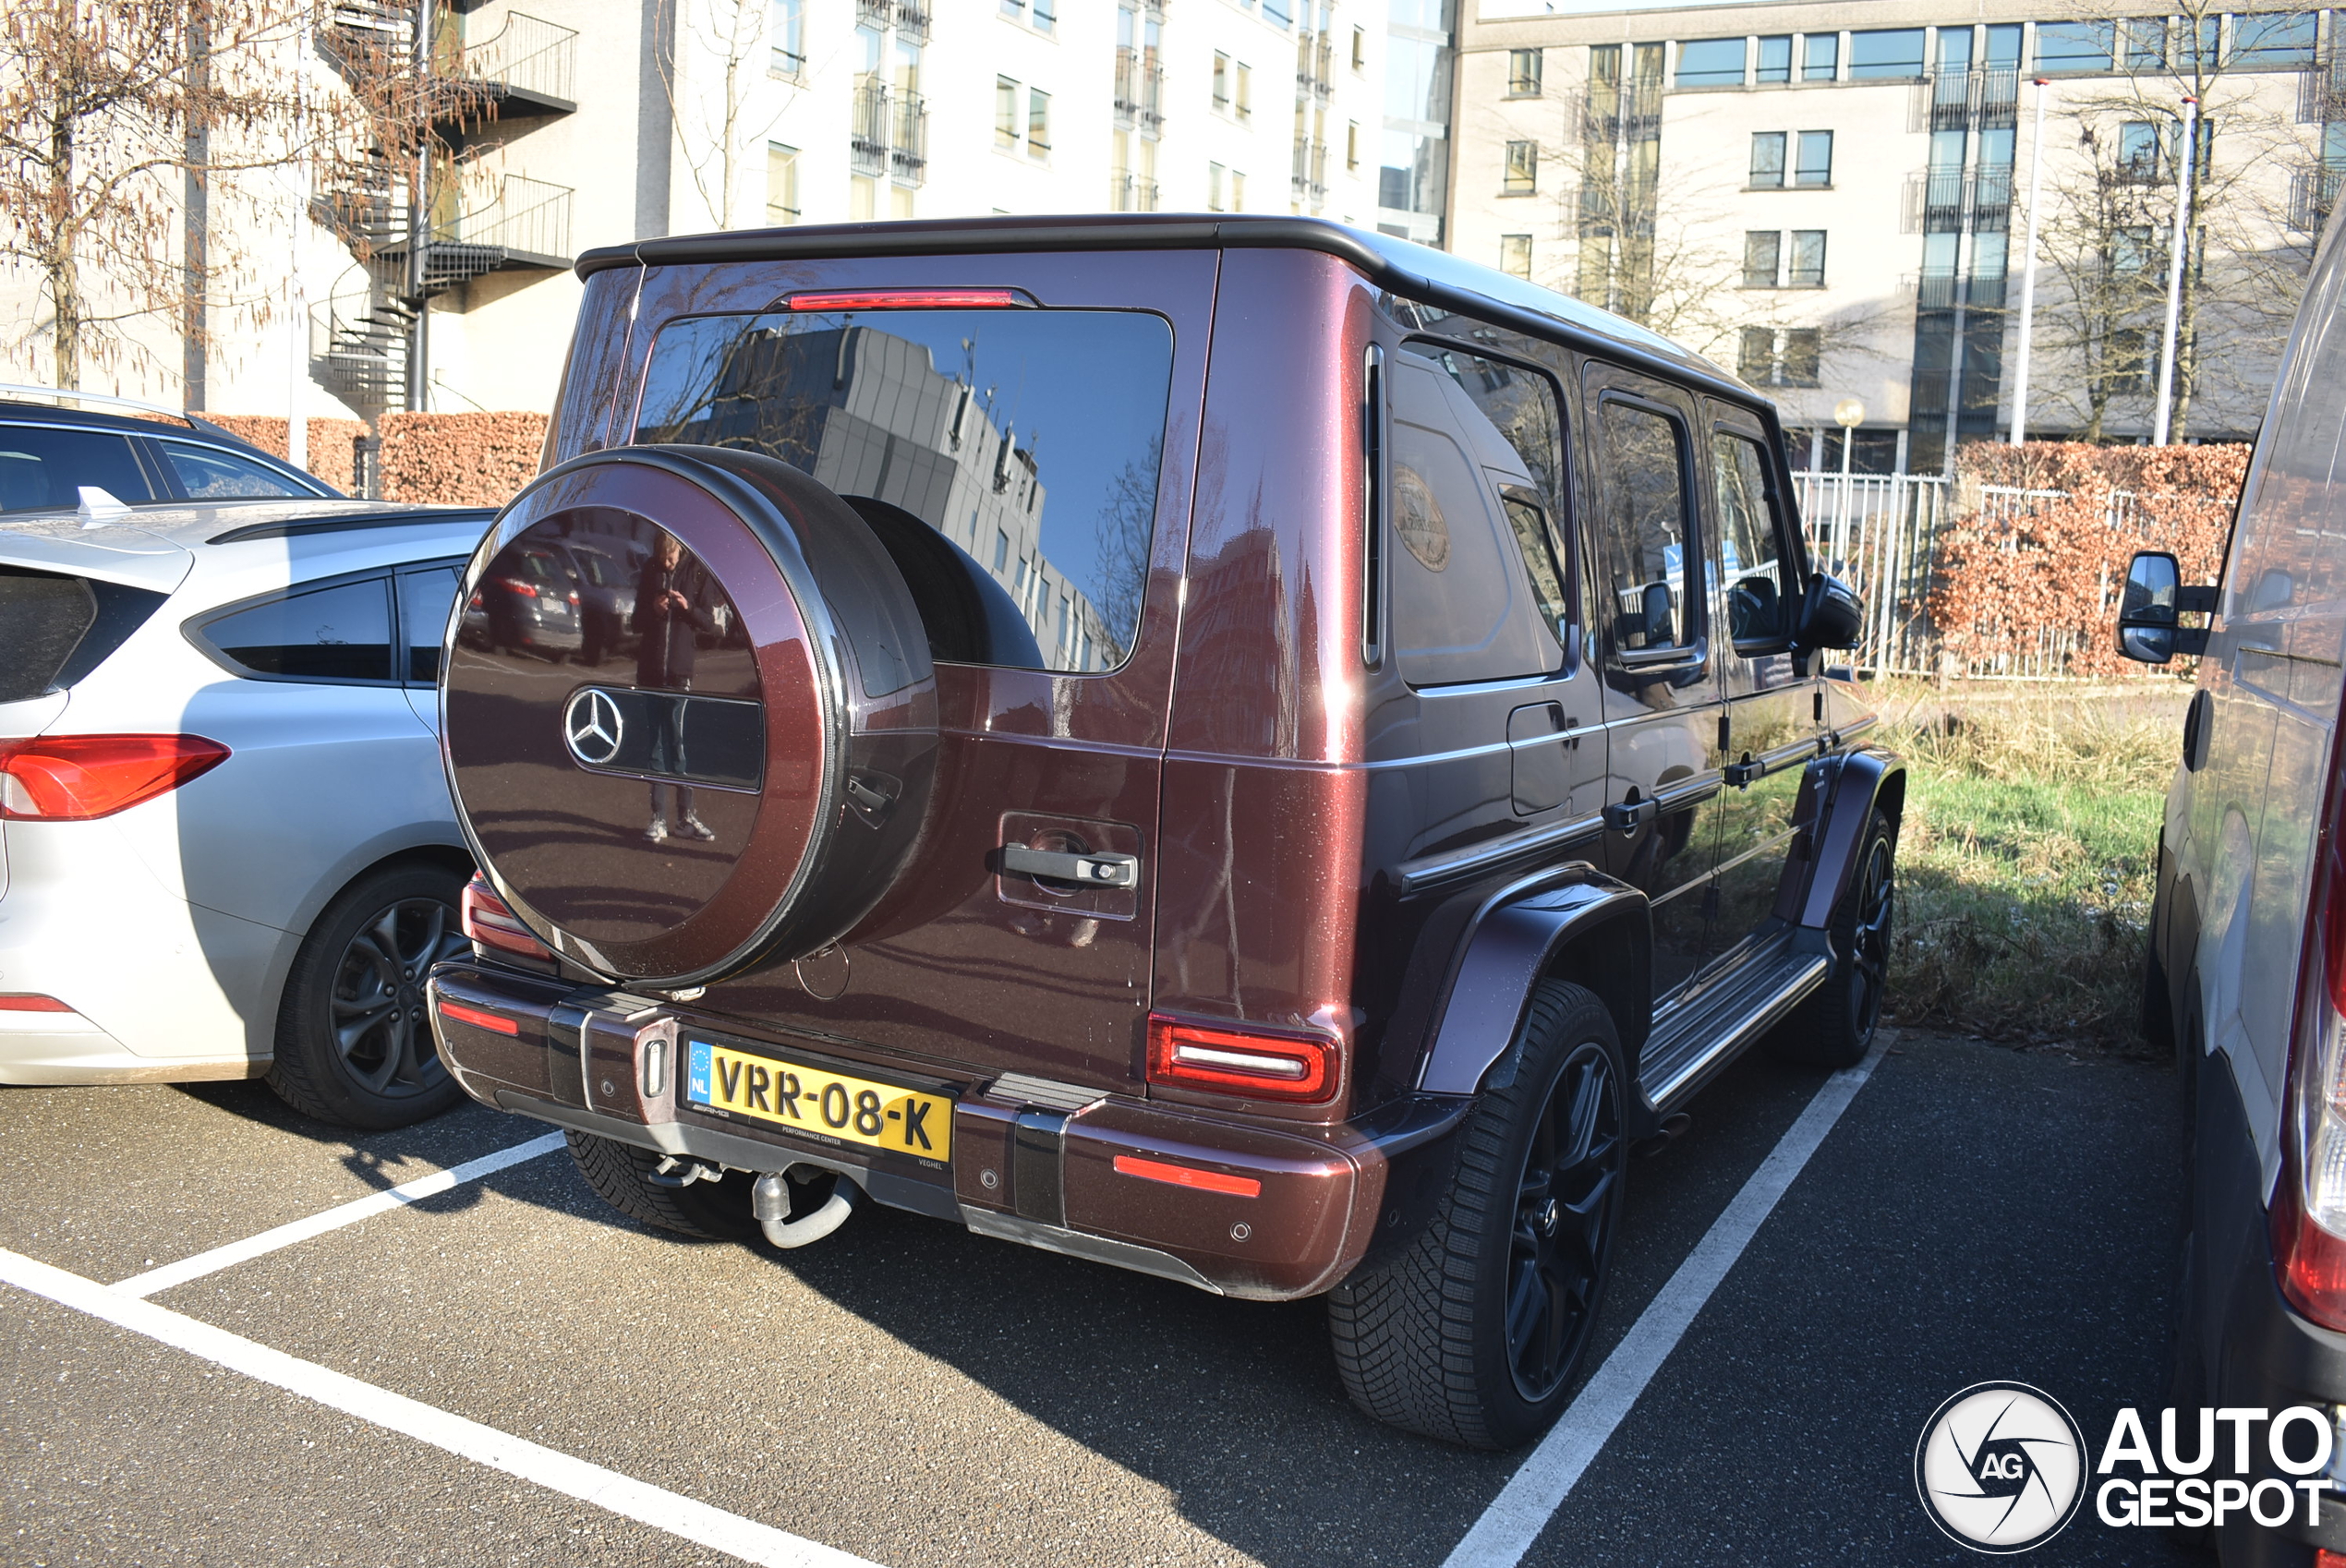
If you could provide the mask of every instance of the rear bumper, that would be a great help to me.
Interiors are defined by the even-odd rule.
[[[676,1099],[677,1060],[685,1038],[707,1033],[736,1046],[838,1059],[835,1042],[749,1041],[730,1026],[706,1030],[691,1016],[647,998],[576,988],[461,959],[433,972],[433,1014],[443,1059],[468,1093],[488,1104],[580,1131],[744,1170],[771,1171],[804,1162],[848,1174],[881,1203],[956,1222],[977,1233],[1157,1275],[1219,1294],[1272,1301],[1308,1297],[1333,1287],[1360,1263],[1385,1221],[1400,1228],[1422,1207],[1390,1180],[1400,1159],[1412,1192],[1424,1188],[1469,1101],[1426,1095],[1394,1103],[1362,1124],[1306,1130],[1163,1107],[1138,1097],[1012,1076],[947,1080],[954,1104],[949,1163],[921,1161],[735,1119],[720,1122]],[[873,1076],[938,1082],[933,1068],[865,1058]],[[513,1033],[448,1016],[447,1004],[514,1025]],[[665,1082],[647,1095],[647,1057],[665,1057]],[[1177,1178],[1179,1172],[1202,1173],[1203,1186]]]

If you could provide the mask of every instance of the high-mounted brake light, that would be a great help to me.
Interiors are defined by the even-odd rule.
[[[520,1029],[516,1020],[442,999],[438,1007],[442,1016],[471,1025],[506,1035],[517,1035]]]
[[[1148,1028],[1148,1080],[1152,1082],[1266,1099],[1315,1102],[1331,1098],[1337,1085],[1336,1043],[1324,1037],[1209,1027],[1152,1014]]]
[[[1202,1168],[1119,1154],[1112,1159],[1113,1169],[1121,1174],[1192,1188],[1250,1198],[1260,1196],[1262,1186],[1260,1180]]]
[[[550,962],[556,955],[527,929],[478,874],[465,887],[461,901],[462,928],[468,938],[479,946]]]
[[[787,297],[787,308],[792,311],[839,312],[916,308],[1020,308],[1031,303],[1022,291],[1014,288],[939,288],[879,290],[841,290],[796,293]]]
[[[91,734],[0,742],[0,820],[80,821],[107,816],[176,788],[210,770],[231,754],[227,747],[200,736],[171,734]]]
[[[12,1012],[57,1014],[72,1013],[74,1009],[54,997],[36,994],[0,994],[0,1013]]]

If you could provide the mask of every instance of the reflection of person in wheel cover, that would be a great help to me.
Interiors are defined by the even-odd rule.
[[[696,634],[716,631],[715,618],[694,599],[700,586],[697,568],[685,566],[681,541],[662,531],[639,576],[631,629],[640,637],[636,679],[638,687],[689,692],[696,654]],[[699,839],[712,839],[715,834],[697,817],[689,786],[655,783],[651,787],[651,819],[645,837],[657,842],[670,836],[668,796],[675,795],[675,832]],[[659,773],[683,774],[685,763],[681,730],[683,702],[651,704],[650,766]]]

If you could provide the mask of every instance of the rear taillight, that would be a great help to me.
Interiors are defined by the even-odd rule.
[[[54,997],[35,994],[0,994],[0,1013],[15,1012],[25,1013],[67,1014],[75,1010]]]
[[[443,1017],[502,1034],[517,1035],[520,1030],[517,1020],[442,999],[439,1005],[439,1010]]]
[[[1153,1083],[1205,1090],[1252,1098],[1314,1102],[1329,1099],[1337,1088],[1337,1048],[1335,1041],[1320,1036],[1227,1029],[1186,1022],[1153,1014],[1148,1025],[1148,1080]]]
[[[500,586],[518,597],[532,598],[537,597],[538,591],[534,584],[517,579],[503,578],[497,580]]]
[[[2301,978],[2282,1146],[2282,1167],[2270,1212],[2271,1240],[2280,1289],[2296,1309],[2325,1327],[2346,1332],[2346,877],[2334,843],[2321,858],[2314,909],[2318,920],[2317,941],[2308,942],[2304,962],[2323,966],[2318,984]]]
[[[550,962],[556,956],[526,927],[478,874],[464,889],[461,904],[462,929],[478,946]]]
[[[84,821],[112,814],[187,783],[230,756],[229,748],[200,736],[166,734],[66,735],[0,742],[0,820]]]

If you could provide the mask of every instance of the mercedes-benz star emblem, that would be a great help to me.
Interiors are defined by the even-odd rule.
[[[609,765],[619,753],[623,727],[618,704],[606,691],[589,686],[576,693],[566,706],[563,718],[563,734],[569,751],[581,763],[594,767]]]

